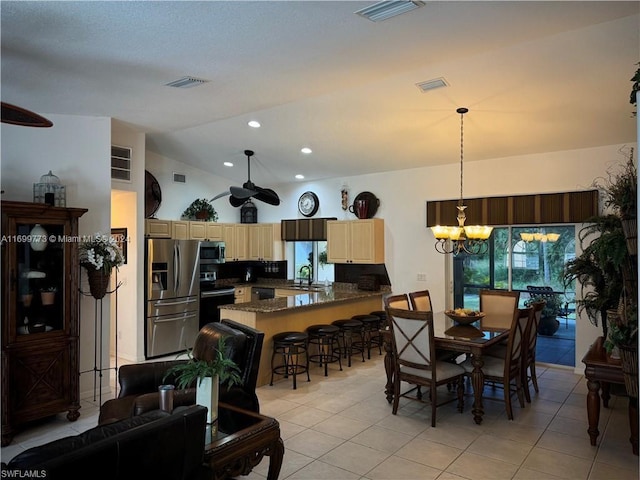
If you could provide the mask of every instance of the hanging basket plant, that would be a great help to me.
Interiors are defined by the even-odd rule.
[[[182,218],[188,220],[195,220],[215,222],[218,220],[218,215],[216,211],[209,201],[205,199],[195,199],[181,215]]]

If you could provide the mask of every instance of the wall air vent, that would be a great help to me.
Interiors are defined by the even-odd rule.
[[[186,182],[186,175],[184,174],[173,172],[173,182],[176,183],[181,183],[185,184]]]
[[[397,1],[381,1],[359,10],[354,13],[372,21],[375,22],[383,21],[395,16],[402,14],[420,7],[424,6],[426,2],[415,0],[410,1],[404,0],[399,0]]]
[[[121,181],[131,182],[131,171],[132,149],[127,147],[111,146],[111,179]]]
[[[177,88],[190,88],[210,82],[207,80],[189,76],[186,76],[171,82],[164,85]]]
[[[445,79],[441,77],[441,78],[434,79],[422,82],[415,85],[424,93],[431,90],[443,87],[449,86]]]

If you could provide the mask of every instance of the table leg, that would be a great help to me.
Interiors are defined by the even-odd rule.
[[[601,389],[602,391],[601,396],[603,405],[605,408],[609,408],[610,392],[610,384],[607,382],[601,382]]]
[[[277,442],[273,445],[271,451],[269,467],[268,471],[267,480],[278,480],[283,460],[284,452],[284,444],[282,438],[278,438]]]
[[[599,381],[591,380],[587,379],[587,384],[588,389],[587,400],[588,428],[588,433],[590,437],[590,444],[594,447],[596,444],[599,433],[598,427],[600,412],[600,402],[599,391],[601,386]]]
[[[394,381],[393,377],[395,360],[393,355],[392,346],[389,341],[384,340],[383,345],[385,353],[384,362],[386,377],[385,393],[388,403],[392,403],[393,398],[394,394]]]
[[[472,364],[474,368],[471,375],[474,394],[474,401],[472,411],[476,425],[482,423],[482,417],[484,413],[482,398],[484,387],[484,374],[482,370],[484,363],[481,355],[477,354],[472,356]]]

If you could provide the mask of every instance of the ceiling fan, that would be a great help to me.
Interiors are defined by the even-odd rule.
[[[230,204],[235,207],[238,207],[245,203],[248,199],[253,198],[269,204],[276,206],[280,204],[280,200],[277,194],[274,190],[257,186],[250,180],[250,164],[251,158],[255,153],[251,150],[245,150],[244,153],[247,157],[248,171],[248,179],[241,187],[235,186],[230,186]]]

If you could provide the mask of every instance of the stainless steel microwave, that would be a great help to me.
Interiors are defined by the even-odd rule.
[[[200,242],[200,264],[210,264],[225,263],[225,242],[219,241],[210,241],[206,242]]]

